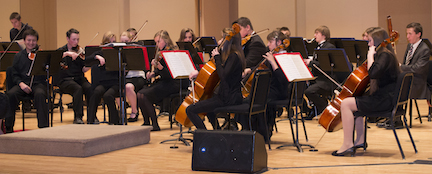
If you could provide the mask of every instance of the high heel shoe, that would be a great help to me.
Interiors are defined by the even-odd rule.
[[[368,146],[368,144],[366,142],[358,145],[356,145],[354,147],[355,149],[362,148],[363,148],[365,151]]]
[[[342,156],[351,155],[349,156],[353,157],[356,151],[355,147],[354,146],[341,153],[337,153],[337,150],[332,153],[332,156]]]
[[[136,116],[133,118],[128,118],[128,122],[136,122],[138,119],[138,115],[140,114],[136,113],[131,113],[131,116],[133,114]]]

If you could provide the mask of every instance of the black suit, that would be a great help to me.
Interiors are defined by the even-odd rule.
[[[404,65],[406,64],[406,58],[410,48],[410,44],[408,44],[403,61],[403,63],[401,66],[402,71],[414,72],[414,80],[413,85],[411,91],[411,96],[409,96],[413,99],[430,99],[430,92],[427,87],[427,78],[429,71],[428,67],[429,69],[428,63],[430,55],[430,50],[427,44],[423,41],[422,40],[413,54],[411,59],[408,65]]]
[[[263,59],[262,54],[263,56],[266,52],[266,47],[261,38],[259,37],[261,36],[254,36],[244,45],[243,49],[246,61],[246,68],[254,67],[255,66]]]
[[[305,94],[309,100],[311,100],[317,108],[317,114],[321,113],[327,106],[328,105],[327,98],[329,96],[332,94],[332,90],[336,87],[335,86],[331,81],[315,68],[313,66],[314,64],[318,66],[319,68],[319,63],[316,57],[314,55],[314,59],[310,62],[308,66],[312,68],[313,75],[318,78],[315,81],[315,83],[311,85],[305,90]],[[322,45],[319,49],[337,48],[334,45],[326,41]]]

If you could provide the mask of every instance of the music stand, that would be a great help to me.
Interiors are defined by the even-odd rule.
[[[50,110],[51,100],[50,88],[49,81],[50,76],[55,74],[59,72],[60,68],[60,63],[62,59],[62,57],[63,51],[59,50],[48,50],[44,51],[39,51],[37,52],[31,67],[31,75],[35,76],[42,75],[46,75],[47,94],[48,106],[48,111],[51,111],[51,128],[53,125],[53,109]]]
[[[140,40],[139,39],[138,44],[145,46],[152,45],[156,45],[156,42],[153,40]]]
[[[290,44],[287,51],[290,52],[299,52],[303,58],[303,59],[308,58],[308,53],[304,42],[302,37],[290,37]]]
[[[208,52],[209,53],[215,48],[218,46],[217,42],[215,38],[215,37],[211,36],[213,37],[201,37],[200,41],[199,42],[201,45],[204,52]]]
[[[8,51],[21,51],[22,49],[17,42],[13,42],[10,47]],[[5,51],[11,42],[1,42],[1,47],[3,47],[3,51],[4,49]]]
[[[199,65],[204,63],[203,62],[198,54],[197,50],[195,48],[192,44],[191,42],[177,42],[177,46],[178,45],[180,50],[188,50],[190,54],[192,57],[194,63]]]
[[[12,66],[14,57],[18,52],[19,51],[7,51],[4,56],[0,61],[0,71],[6,71],[8,67]],[[4,52],[5,51],[0,51],[0,55],[2,55]]]
[[[354,46],[356,54],[357,63],[357,67],[361,65],[358,65],[362,63],[367,59],[368,48],[369,50],[368,42],[366,41],[360,40],[356,40]]]
[[[321,69],[324,73],[323,74],[332,81],[339,86],[337,82],[332,79],[324,72],[330,72],[332,77],[336,71],[339,74],[352,72],[352,64],[349,62],[344,50],[344,49],[337,48],[335,49],[325,49],[315,50],[319,64],[319,69]],[[345,79],[344,77],[340,77],[338,76],[339,79]],[[345,74],[348,75],[350,74]]]
[[[308,55],[309,56],[313,56],[314,51],[318,45],[318,44],[314,39],[313,41],[309,43],[308,41],[304,40],[305,46],[306,44],[306,48]]]

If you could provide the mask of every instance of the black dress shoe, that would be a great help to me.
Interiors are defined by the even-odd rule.
[[[354,146],[341,153],[337,153],[337,150],[332,153],[332,156],[349,156],[353,157],[356,151],[355,147]]]
[[[153,126],[153,129],[150,131],[160,131],[161,130],[159,126],[155,126],[157,127]]]
[[[404,128],[404,126],[402,122],[397,122],[399,121],[395,122],[395,126],[394,124],[395,129],[400,129]],[[390,124],[389,124],[384,127],[387,129],[392,129]]]
[[[128,122],[136,122],[138,119],[138,113],[131,113],[131,116],[133,114],[136,116],[133,118],[128,118]]]
[[[94,122],[94,124],[100,124],[100,122],[97,117],[95,117]]]
[[[368,145],[367,143],[364,143],[354,146],[355,149],[361,148],[365,149],[369,146]]]
[[[83,120],[80,118],[75,118],[73,122],[73,124],[84,124]]]

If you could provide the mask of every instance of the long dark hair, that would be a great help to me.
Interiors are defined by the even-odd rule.
[[[230,54],[233,53],[237,54],[242,64],[242,70],[244,70],[246,66],[246,62],[244,54],[242,49],[241,40],[242,42],[241,37],[239,33],[232,37],[230,41],[226,41],[223,46],[222,49],[221,53],[222,63],[224,64]]]

